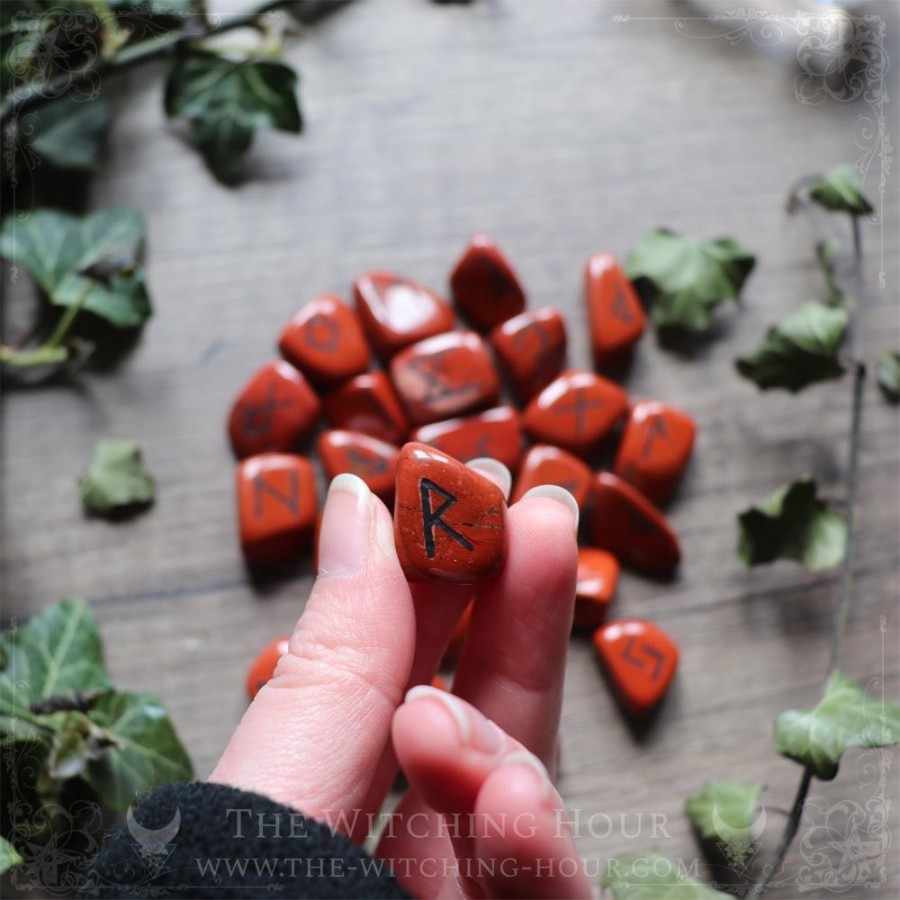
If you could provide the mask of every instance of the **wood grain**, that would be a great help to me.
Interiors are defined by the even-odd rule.
[[[246,181],[231,191],[213,182],[179,127],[164,121],[159,67],[133,72],[120,86],[108,165],[96,179],[91,205],[134,205],[146,211],[149,224],[148,276],[158,310],[132,353],[113,371],[86,373],[75,385],[4,393],[2,551],[6,619],[30,614],[63,595],[87,598],[99,617],[111,669],[120,684],[161,693],[203,776],[208,773],[244,709],[243,672],[260,647],[295,622],[312,583],[308,567],[288,578],[251,584],[237,551],[231,459],[223,428],[230,400],[252,370],[272,356],[278,331],[300,304],[323,290],[347,294],[352,277],[369,267],[393,268],[440,290],[471,231],[492,233],[518,268],[532,305],[555,304],[568,316],[571,363],[589,365],[587,323],[581,300],[581,266],[589,253],[604,248],[624,257],[640,236],[659,224],[702,236],[733,235],[760,254],[743,303],[717,313],[716,335],[686,355],[666,351],[647,335],[626,381],[630,394],[675,403],[696,417],[700,437],[685,483],[668,512],[684,543],[685,563],[672,586],[625,574],[614,614],[652,618],[675,636],[684,654],[673,692],[651,730],[637,735],[611,700],[587,639],[574,638],[567,668],[560,789],[581,818],[581,846],[596,871],[614,853],[656,845],[689,863],[699,856],[682,809],[683,798],[713,776],[765,782],[766,848],[773,847],[800,770],[771,752],[771,721],[782,709],[816,702],[827,661],[829,623],[837,592],[836,574],[809,575],[786,562],[746,573],[736,559],[734,513],[792,476],[811,471],[829,494],[841,499],[850,411],[849,381],[819,386],[798,397],[760,393],[735,375],[732,362],[777,318],[823,290],[812,252],[813,240],[834,232],[850,246],[844,220],[784,214],[784,191],[797,176],[858,157],[859,117],[872,112],[863,101],[802,104],[795,95],[795,46],[686,37],[670,17],[706,14],[686,5],[490,0],[459,8],[412,0],[369,0],[348,5],[289,43],[288,56],[299,68],[307,130],[301,138],[260,133]],[[863,429],[856,601],[848,625],[844,668],[879,692],[897,695],[900,501],[898,412],[868,385]],[[890,171],[882,197],[877,157],[865,184],[881,208],[881,222],[864,226],[866,257],[855,312],[857,348],[867,358],[900,345],[897,174]],[[125,525],[83,520],[74,486],[98,437],[137,438],[160,487],[153,511]],[[823,829],[829,803],[874,801],[864,818],[871,825],[897,791],[897,766],[872,751],[849,753],[835,783],[815,784],[808,847],[794,846],[779,897],[794,897],[812,876],[804,869],[815,847],[837,868],[841,861]],[[884,871],[853,872],[847,896],[894,897],[899,859],[885,847]],[[7,323],[20,322],[32,291],[6,271]],[[896,65],[898,29],[894,6],[875,3],[867,9],[887,18],[886,47]],[[888,137],[899,146],[896,102],[886,108]],[[900,805],[892,803],[884,826],[896,842]],[[887,764],[883,786],[864,766]],[[878,287],[883,239],[885,288]],[[646,17],[616,24],[615,13]]]

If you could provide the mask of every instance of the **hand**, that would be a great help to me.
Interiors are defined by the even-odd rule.
[[[400,763],[411,786],[389,820],[377,850],[407,889],[419,897],[590,897],[590,888],[565,820],[562,801],[546,774],[555,758],[565,661],[573,611],[576,562],[577,505],[569,493],[554,487],[536,488],[509,509],[507,561],[497,577],[478,586],[406,582],[395,551],[390,513],[359,478],[344,474],[333,481],[326,503],[319,541],[319,576],[274,676],[252,702],[210,779],[267,795],[362,841],[371,830]],[[454,625],[473,596],[476,600],[468,639],[454,679],[452,695],[427,687],[441,658]],[[494,460],[477,460],[471,465],[509,493],[510,473]]]

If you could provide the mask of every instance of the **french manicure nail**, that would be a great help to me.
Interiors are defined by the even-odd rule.
[[[532,488],[523,495],[522,500],[534,497],[544,498],[553,500],[567,507],[573,515],[575,528],[577,531],[579,519],[579,506],[574,496],[567,490],[561,486],[550,484],[544,484]]]
[[[438,701],[454,719],[459,730],[462,744],[483,753],[495,753],[503,746],[503,734],[495,724],[476,711],[470,708],[455,696],[447,691],[441,690],[428,685],[419,685],[410,689],[405,696],[405,702],[426,698]]]
[[[508,499],[512,484],[512,476],[508,468],[502,463],[495,459],[488,457],[479,457],[468,461],[468,466],[488,478],[500,488],[504,495]]]
[[[318,570],[320,575],[333,576],[349,576],[359,572],[367,558],[372,528],[373,510],[372,495],[367,485],[358,477],[349,473],[341,473],[332,480],[325,504],[319,539]]]
[[[542,798],[549,799],[553,794],[554,789],[548,771],[541,761],[533,754],[524,750],[517,750],[504,757],[501,763],[502,766],[523,766],[528,768],[537,775],[540,785]]]

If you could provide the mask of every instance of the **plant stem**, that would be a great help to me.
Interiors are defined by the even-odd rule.
[[[855,554],[855,511],[857,503],[858,483],[859,453],[866,368],[863,363],[856,361],[854,365],[853,395],[847,482],[847,491],[845,515],[847,531],[847,545],[842,567],[838,604],[836,608],[832,629],[829,665],[829,674],[836,670],[840,664],[845,629],[853,593],[853,566]]]
[[[792,842],[798,830],[804,806],[813,775],[810,769],[805,768],[798,789],[791,811],[777,848],[770,863],[766,865],[761,878],[754,884],[747,897],[751,900],[762,895],[768,887],[775,873],[782,865]]]
[[[851,215],[854,252],[854,257],[857,268],[861,267],[862,256],[860,218],[858,215]]]
[[[173,54],[179,47],[191,41],[206,38],[239,28],[253,25],[258,17],[278,9],[292,5],[297,0],[270,0],[249,13],[232,18],[218,24],[205,26],[200,32],[188,27],[125,47],[110,60],[99,60],[79,71],[67,73],[45,82],[28,83],[13,91],[0,107],[0,125],[5,124],[8,118],[17,116],[51,101],[92,81],[94,75],[114,75],[154,59]]]
[[[828,674],[832,674],[840,665],[844,634],[853,594],[853,570],[855,543],[855,511],[857,503],[859,456],[866,367],[860,361],[853,361],[854,372],[849,455],[847,471],[847,492],[845,516],[847,531],[847,544],[842,566],[838,600],[833,619]],[[755,883],[747,896],[752,899],[761,896],[767,888],[774,874],[783,864],[790,846],[797,832],[813,774],[809,768],[804,768],[793,806],[780,840],[771,860],[764,869],[761,878]]]
[[[43,346],[48,349],[54,349],[58,347],[66,336],[78,315],[82,310],[93,287],[93,283],[89,279],[81,293],[74,304],[68,307],[66,311],[59,320],[50,337]]]

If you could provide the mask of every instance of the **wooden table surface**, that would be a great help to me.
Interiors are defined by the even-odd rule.
[[[216,184],[161,109],[161,68],[135,71],[121,84],[108,164],[93,183],[92,206],[133,205],[145,211],[149,227],[148,275],[157,310],[135,349],[113,371],[85,373],[75,385],[4,392],[3,535],[4,618],[25,616],[66,595],[91,601],[117,683],[162,695],[203,777],[208,773],[245,708],[243,676],[250,659],[274,635],[291,629],[311,586],[309,567],[288,578],[251,584],[237,548],[231,458],[223,427],[230,401],[251,371],[271,357],[279,328],[302,303],[323,290],[347,295],[352,278],[369,267],[390,267],[444,291],[449,268],[472,231],[493,233],[519,270],[533,305],[556,304],[568,316],[571,364],[590,365],[581,283],[583,259],[600,248],[625,256],[643,234],[659,225],[702,236],[732,235],[759,252],[743,303],[718,313],[716,335],[687,355],[664,350],[647,334],[626,382],[631,395],[671,401],[696,417],[700,436],[683,488],[668,511],[684,545],[684,564],[671,586],[624,573],[614,614],[652,618],[676,638],[684,655],[674,687],[651,731],[636,735],[611,699],[587,638],[572,639],[563,718],[561,791],[583,820],[581,846],[595,868],[612,854],[656,844],[689,865],[699,856],[681,805],[710,777],[765,782],[765,850],[773,848],[801,770],[771,749],[771,722],[782,709],[815,703],[823,680],[838,576],[809,574],[789,562],[745,572],[736,558],[735,513],[790,478],[810,471],[830,496],[843,498],[850,402],[849,380],[818,386],[799,396],[760,392],[734,374],[733,359],[756,343],[769,323],[823,290],[811,247],[824,234],[846,235],[844,219],[785,215],[784,191],[796,177],[859,157],[871,143],[859,118],[873,114],[865,98],[808,103],[798,98],[798,32],[787,24],[780,43],[756,21],[742,39],[701,18],[709,6],[496,0],[446,7],[418,0],[359,0],[289,41],[288,58],[299,67],[307,130],[301,138],[268,133],[257,136],[247,180],[231,191]],[[896,697],[898,681],[898,415],[870,382],[865,395],[855,602],[847,630],[844,667],[851,675]],[[897,771],[888,754],[851,751],[835,783],[814,785],[807,846],[795,845],[779,896],[794,896],[828,870],[853,885],[844,896],[896,896]],[[882,158],[875,153],[865,184],[881,209],[880,222],[864,225],[865,263],[855,313],[857,349],[868,358],[898,345],[898,175],[889,170],[881,192]],[[153,510],[124,525],[83,519],[74,485],[98,439],[108,435],[138,439],[160,487]],[[842,799],[861,805],[860,829],[886,853],[867,869],[841,847],[855,840]],[[896,67],[898,28],[891,4],[871,4],[867,12],[887,17],[884,46]],[[888,76],[887,137],[898,147],[897,78]],[[29,284],[9,287],[8,318],[32,301]]]

